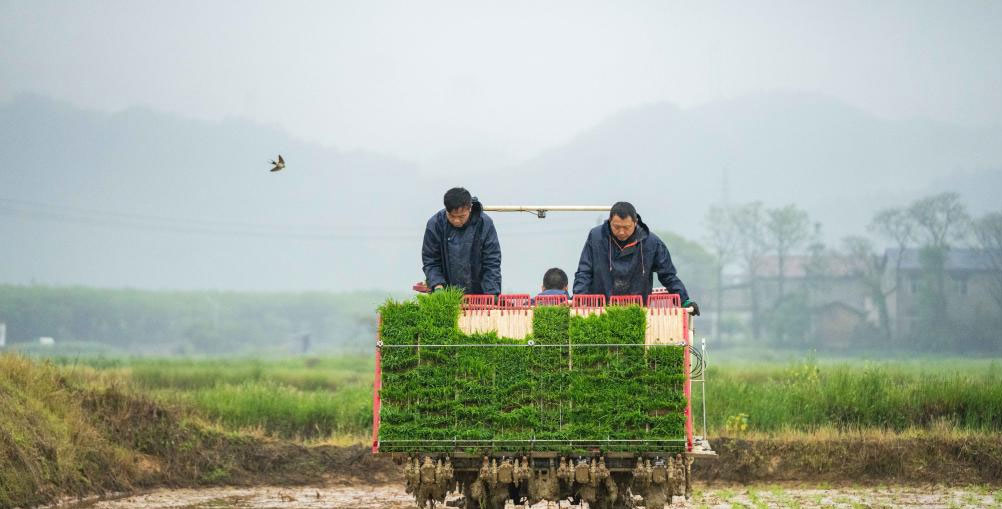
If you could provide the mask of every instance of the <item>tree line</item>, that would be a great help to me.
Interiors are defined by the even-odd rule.
[[[860,342],[898,349],[949,349],[957,351],[1002,351],[1002,225],[1002,210],[974,218],[956,193],[943,193],[918,199],[907,205],[877,211],[863,233],[847,236],[834,245],[825,244],[821,225],[795,204],[769,208],[759,202],[709,207],[704,218],[706,237],[699,243],[668,232],[661,232],[692,295],[704,296],[716,338],[746,338],[779,346],[812,347],[811,305],[828,297],[834,277],[845,274],[847,264],[860,301],[868,301],[876,318],[858,336]],[[369,348],[375,333],[375,309],[386,297],[385,291],[338,294],[320,292],[264,293],[203,291],[171,292],[119,289],[0,285],[0,321],[7,324],[7,345],[35,342],[42,336],[54,337],[58,343],[85,342],[106,345],[127,353],[186,354],[225,354],[273,351],[291,353],[339,348]],[[987,269],[978,274],[994,307],[978,315],[953,316],[943,310],[953,309],[947,264],[951,250],[963,248],[977,253]],[[915,289],[916,335],[894,335],[890,300],[903,284]],[[901,279],[901,256],[888,256],[885,247],[893,254],[908,249],[917,250],[921,276],[917,282]],[[747,323],[731,312],[726,293],[738,286],[747,298]],[[799,261],[797,281],[791,281],[788,274],[794,256]],[[766,260],[772,263],[767,274],[762,272]]]
[[[996,331],[1002,311],[1002,212],[993,212],[980,217],[972,217],[958,194],[947,192],[918,199],[906,206],[885,208],[874,214],[865,233],[844,237],[837,246],[828,246],[822,239],[822,224],[812,221],[808,213],[794,204],[769,209],[760,202],[710,207],[705,216],[706,245],[712,261],[715,278],[712,284],[715,303],[725,302],[722,311],[715,314],[715,331],[727,331],[727,307],[724,294],[728,284],[725,275],[729,268],[738,269],[746,286],[750,311],[749,337],[779,344],[809,341],[808,306],[813,293],[823,292],[826,279],[836,274],[832,263],[846,264],[861,288],[860,300],[868,299],[877,313],[876,325],[863,339],[870,342],[878,340],[889,346],[892,340],[892,321],[887,298],[899,290],[902,256],[905,249],[916,249],[921,267],[921,281],[916,286],[920,337],[897,338],[900,343],[925,348],[945,344],[950,347],[992,344],[994,348],[1002,347]],[[947,263],[951,249],[971,249],[987,267],[977,277],[984,278],[995,307],[992,312],[972,322],[959,323],[948,314]],[[788,263],[792,255],[807,256],[802,268],[803,284],[791,291],[788,284]],[[765,277],[761,272],[767,259],[773,262],[774,272]],[[763,286],[768,281],[776,292],[769,298],[763,298]],[[891,247],[891,256],[877,245]]]
[[[157,291],[126,289],[0,285],[0,321],[7,324],[7,346],[17,348],[28,343],[38,344],[38,337],[53,337],[56,342],[53,352],[70,343],[78,347],[81,343],[104,347],[115,353],[155,355],[194,354],[225,355],[270,352],[281,354],[309,353],[337,349],[370,349],[375,340],[375,309],[388,296],[381,292],[361,292],[338,294],[321,292],[273,293],[202,291]]]

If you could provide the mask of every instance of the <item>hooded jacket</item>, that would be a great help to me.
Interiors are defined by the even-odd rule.
[[[671,293],[679,294],[683,303],[689,299],[685,286],[678,277],[668,249],[662,240],[651,232],[638,214],[637,226],[634,233],[622,248],[612,234],[608,220],[590,231],[581,255],[573,286],[574,294],[604,294],[607,298],[613,295],[642,295],[645,303],[653,288],[653,274],[657,272],[659,281]]]
[[[466,294],[499,294],[501,290],[501,252],[497,234],[492,219],[483,212],[481,203],[474,197],[469,219],[463,227],[455,228],[448,221],[445,209],[440,210],[427,221],[422,250],[423,268],[429,288],[440,285],[461,287]]]

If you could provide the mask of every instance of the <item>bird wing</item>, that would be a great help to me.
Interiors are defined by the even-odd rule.
[[[280,154],[278,157],[279,164],[285,165],[285,162],[282,156]]]

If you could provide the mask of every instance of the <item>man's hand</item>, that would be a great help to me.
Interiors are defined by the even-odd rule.
[[[685,308],[692,307],[691,315],[696,316],[700,316],[700,309],[697,303],[691,300],[686,300],[681,307]]]

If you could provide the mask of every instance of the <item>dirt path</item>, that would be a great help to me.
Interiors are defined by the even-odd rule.
[[[737,486],[697,489],[696,495],[689,502],[677,497],[672,507],[687,508],[777,507],[816,508],[898,507],[963,508],[1002,507],[1002,488],[913,486],[814,488],[765,485],[751,487]],[[164,490],[139,496],[93,504],[91,509],[238,509],[298,509],[302,508],[347,509],[415,509],[414,501],[399,485],[387,484],[375,486],[362,485],[287,488],[281,487],[186,489]],[[532,509],[543,509],[545,505],[539,504]],[[560,508],[571,508],[565,501]]]

